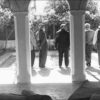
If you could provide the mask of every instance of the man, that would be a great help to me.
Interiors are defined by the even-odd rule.
[[[93,40],[93,45],[97,45],[98,58],[99,66],[100,68],[100,26],[98,26],[98,28],[95,32]]]
[[[69,54],[70,40],[70,35],[66,24],[62,24],[61,26],[61,30],[57,32],[59,33],[56,34],[58,34],[55,41],[55,46],[58,50],[59,56],[59,68],[62,68],[62,64],[63,56],[64,54],[65,64],[66,68],[68,68],[69,62]]]
[[[91,65],[91,56],[93,45],[93,40],[94,34],[94,30],[90,29],[90,25],[91,24],[87,23],[85,25],[85,53],[86,63],[87,67],[90,67]]]
[[[38,46],[40,50],[39,55],[39,67],[41,68],[45,68],[46,61],[47,57],[47,53],[48,47],[46,34],[43,29],[44,28],[43,24],[40,24],[39,27],[39,46]]]
[[[31,48],[31,66],[33,70],[33,67],[35,59],[35,52],[36,44],[36,40],[34,34],[35,34],[31,29],[30,32],[30,36]]]

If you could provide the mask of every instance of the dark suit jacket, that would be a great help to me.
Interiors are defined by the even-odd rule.
[[[68,49],[70,45],[70,36],[69,32],[68,32],[63,29],[62,29],[56,34],[58,34],[56,38],[55,43],[56,48],[61,49]]]

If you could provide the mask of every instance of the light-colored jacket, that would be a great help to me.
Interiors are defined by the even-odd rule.
[[[95,45],[97,41],[98,30],[99,30],[98,28],[95,32],[93,40],[93,45]]]
[[[85,37],[86,40],[85,40],[87,44],[93,44],[93,39],[95,31],[91,29],[87,30],[85,30],[85,35],[86,39]]]
[[[30,31],[30,38],[31,46],[31,50],[32,50],[37,47],[36,39],[34,33],[35,32]]]

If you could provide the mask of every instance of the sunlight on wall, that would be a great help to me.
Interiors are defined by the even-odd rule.
[[[44,11],[45,6],[46,7],[48,0],[42,0],[44,1],[38,0],[36,0],[36,11],[33,13],[36,15],[45,15],[46,13]],[[34,2],[33,0],[30,5],[30,9],[31,8],[33,7],[34,8]],[[34,10],[34,9],[33,9],[33,10]]]
[[[39,15],[44,15],[45,14],[44,11],[45,5],[46,7],[47,0],[39,1],[40,0],[36,1],[36,14]]]
[[[97,8],[99,12],[99,16],[100,14],[100,0],[94,0],[97,4]]]

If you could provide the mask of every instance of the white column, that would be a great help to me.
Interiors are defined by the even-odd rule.
[[[30,67],[31,69],[30,60],[31,62],[30,57],[31,59],[30,53],[29,46],[30,48],[29,43],[30,45],[29,36],[29,26],[28,17],[28,13],[26,12],[16,12],[15,15],[15,32],[16,46],[16,50],[17,66],[17,82],[20,83],[30,83],[31,74]]]
[[[85,75],[84,70],[85,62],[84,64],[85,60],[85,40],[84,27],[84,23],[85,19],[84,15],[84,11],[71,11],[71,19],[70,30],[71,34],[70,32],[71,47],[71,59],[72,63],[71,61],[72,67],[72,78],[73,82],[80,82],[85,80]]]

